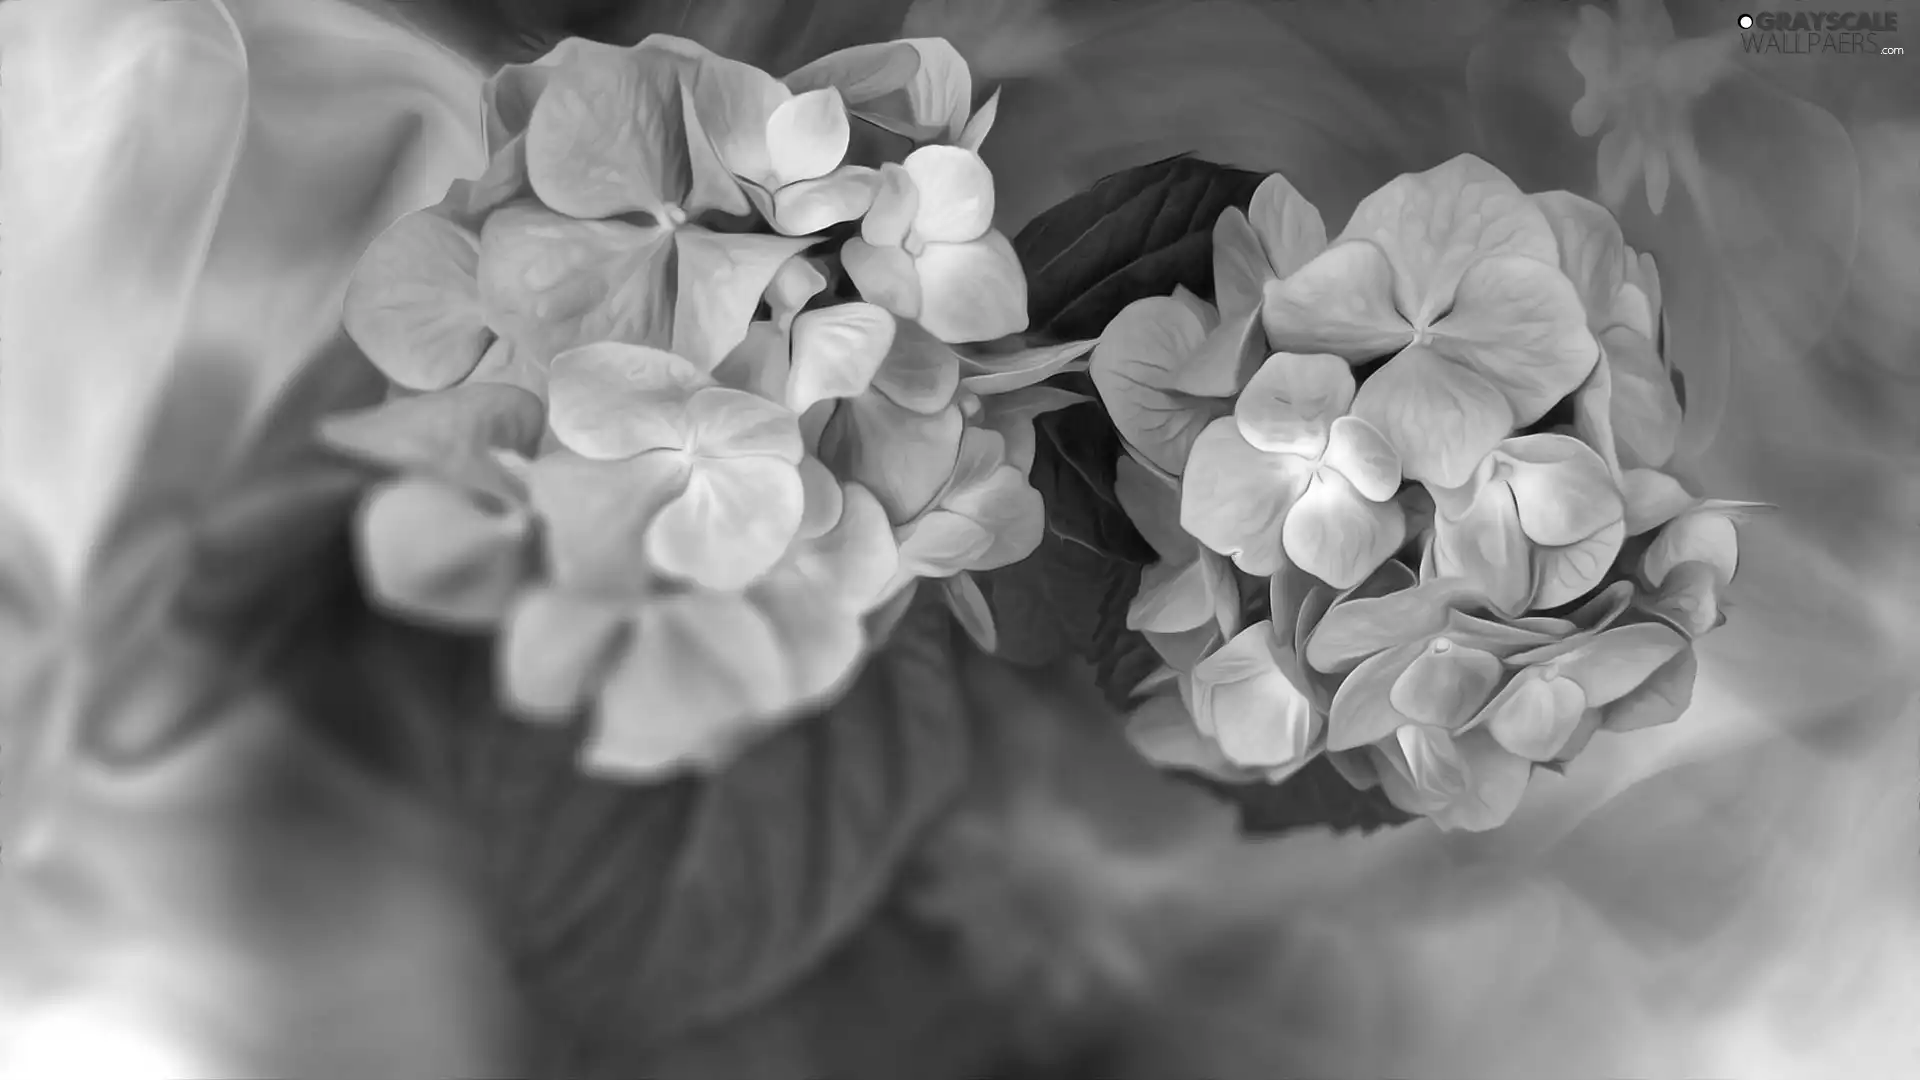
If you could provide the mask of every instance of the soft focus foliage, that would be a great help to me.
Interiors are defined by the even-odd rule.
[[[1134,301],[1108,325],[1093,353],[1092,374],[1125,445],[1123,505],[1160,557],[1143,575],[1129,618],[1165,661],[1174,686],[1137,708],[1131,733],[1144,752],[1168,765],[1234,781],[1281,782],[1324,752],[1346,778],[1450,829],[1490,830],[1513,815],[1535,765],[1564,765],[1595,732],[1667,724],[1685,710],[1695,672],[1691,641],[1721,624],[1719,597],[1735,571],[1734,522],[1753,506],[1695,498],[1665,466],[1682,418],[1676,381],[1661,354],[1661,291],[1654,263],[1625,245],[1611,213],[1567,191],[1527,196],[1483,160],[1465,154],[1425,172],[1400,177],[1365,199],[1329,246],[1318,213],[1279,175],[1266,179],[1247,208],[1223,212],[1213,232],[1217,307],[1184,292]]]

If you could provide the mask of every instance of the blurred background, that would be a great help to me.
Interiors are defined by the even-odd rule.
[[[306,551],[248,549],[249,464],[276,458],[268,403],[339,345],[338,299],[356,254],[381,227],[481,167],[476,94],[487,73],[575,34],[622,42],[671,31],[779,73],[844,44],[909,35],[947,35],[1005,95],[987,148],[1006,230],[1109,171],[1182,152],[1285,174],[1335,222],[1387,178],[1472,150],[1530,188],[1600,193],[1603,161],[1568,118],[1584,87],[1568,50],[1581,5],[1528,0],[430,0],[5,0],[0,6],[0,550],[0,871],[0,1077],[522,1076],[524,1018],[474,884],[473,838],[410,783],[405,694],[415,657],[352,609],[326,529]],[[1689,400],[1685,469],[1715,494],[1780,506],[1745,532],[1731,623],[1706,641],[1693,709],[1672,727],[1596,742],[1564,778],[1539,777],[1513,824],[1486,835],[1447,835],[1422,824],[1372,836],[1229,843],[1218,817],[1171,789],[1149,807],[1112,807],[1097,785],[1001,807],[982,865],[1011,880],[1027,873],[1065,911],[1013,909],[994,924],[1011,941],[1053,919],[1111,927],[1149,966],[1127,996],[1045,995],[1052,1024],[1021,1025],[1034,986],[969,967],[980,951],[925,940],[897,910],[802,996],[709,1043],[662,1049],[650,1076],[961,1076],[1020,1057],[1062,1076],[1785,1077],[1920,1076],[1920,630],[1920,58],[1741,53],[1723,1],[1628,2],[1603,5],[1620,31],[1608,59],[1639,92],[1619,113],[1671,161],[1671,190],[1657,214],[1638,182],[1617,205],[1629,242],[1658,258]],[[173,593],[216,596],[192,634],[156,621]],[[1718,35],[1726,45],[1679,78],[1665,51]],[[1920,8],[1862,0],[1898,13],[1920,46]]]

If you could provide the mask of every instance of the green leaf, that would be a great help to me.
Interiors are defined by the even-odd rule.
[[[1362,791],[1347,781],[1323,754],[1281,783],[1232,783],[1195,774],[1181,774],[1234,806],[1239,812],[1243,833],[1255,836],[1270,836],[1307,828],[1325,828],[1337,832],[1370,832],[1412,821],[1416,817],[1393,805],[1378,786]]]
[[[1212,297],[1212,229],[1220,213],[1229,207],[1246,208],[1264,176],[1182,156],[1115,173],[1036,217],[1014,239],[1014,248],[1028,274],[1029,327],[1059,340],[1095,339],[1125,305],[1142,297],[1168,295],[1180,284],[1204,297]]]
[[[577,729],[513,721],[495,703],[485,661],[473,660],[461,681],[470,697],[445,692],[445,674],[430,675],[437,714],[424,729],[425,745],[480,836],[512,963],[535,1012],[557,1028],[636,1051],[730,1020],[770,1001],[802,980],[871,915],[909,850],[963,788],[972,752],[971,721],[958,681],[958,630],[941,603],[917,605],[841,701],[819,715],[795,721],[710,778],[640,786],[598,780],[579,773]]]

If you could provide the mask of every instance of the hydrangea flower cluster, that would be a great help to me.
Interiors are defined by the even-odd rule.
[[[1650,257],[1630,249],[1610,212],[1565,191],[1528,196],[1488,163],[1469,155],[1394,180],[1362,201],[1331,243],[1319,213],[1279,174],[1266,178],[1245,212],[1227,210],[1213,229],[1216,305],[1185,292],[1134,302],[1107,327],[1094,351],[1090,373],[1127,447],[1116,495],[1161,559],[1145,572],[1127,624],[1145,633],[1165,661],[1131,727],[1137,746],[1159,762],[1235,780],[1282,780],[1322,753],[1357,787],[1381,787],[1394,805],[1453,829],[1488,830],[1513,813],[1536,766],[1560,767],[1599,730],[1623,731],[1676,720],[1691,699],[1695,640],[1722,623],[1721,598],[1737,568],[1736,522],[1758,505],[1697,498],[1669,470],[1682,413],[1675,379],[1664,356],[1660,280]]]
[[[722,764],[758,733],[835,697],[916,578],[940,579],[970,628],[990,639],[992,622],[968,574],[1023,559],[1040,541],[1045,509],[1029,482],[1033,415],[1066,402],[1037,382],[1084,362],[1093,342],[1026,346],[1026,279],[1007,239],[993,228],[994,180],[976,152],[991,126],[998,95],[976,111],[967,65],[941,40],[899,41],[838,52],[781,79],[678,38],[655,35],[628,49],[570,40],[539,61],[502,70],[486,90],[489,169],[388,229],[364,255],[345,298],[347,332],[397,388],[387,404],[328,424],[332,444],[401,474],[371,494],[360,519],[359,543],[369,591],[398,612],[450,627],[497,631],[503,693],[529,717],[593,716],[585,766],[636,779]]]

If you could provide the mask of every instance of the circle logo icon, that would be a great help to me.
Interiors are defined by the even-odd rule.
[[[1738,19],[1738,24],[1741,29],[1750,29],[1754,24],[1754,20],[1753,16],[1746,14],[1741,14]]]

